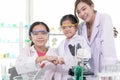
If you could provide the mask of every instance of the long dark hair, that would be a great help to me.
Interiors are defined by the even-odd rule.
[[[50,32],[49,28],[46,23],[37,21],[38,22],[34,22],[33,25],[32,23],[29,29],[29,39],[31,37],[31,33],[33,30],[33,29],[36,25],[40,25],[40,24],[45,26],[48,33],[49,32]],[[31,42],[31,46],[35,43]]]

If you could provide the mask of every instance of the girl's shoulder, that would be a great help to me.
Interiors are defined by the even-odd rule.
[[[80,41],[80,43],[84,41],[85,40],[83,36],[81,35],[76,34],[71,40],[71,42],[75,43],[79,43]]]
[[[46,55],[55,55],[56,53],[56,48],[51,48],[49,47],[47,52]]]
[[[78,34],[78,31],[74,37],[76,39],[81,39],[81,40],[85,38],[83,36]]]
[[[57,48],[52,48],[48,47],[48,51],[46,52],[51,51],[55,51],[56,49]]]
[[[56,51],[56,48],[55,48],[48,46],[47,45],[48,51],[46,52],[52,52]]]
[[[36,54],[37,52],[34,46],[34,45],[30,46],[25,46],[22,50],[22,51],[20,52],[25,53],[28,55],[30,55],[32,52],[32,54]]]

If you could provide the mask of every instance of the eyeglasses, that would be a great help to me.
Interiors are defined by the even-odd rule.
[[[31,35],[39,35],[40,32],[42,35],[46,35],[50,33],[49,32],[44,30],[36,30],[38,31],[33,31],[32,30]]]

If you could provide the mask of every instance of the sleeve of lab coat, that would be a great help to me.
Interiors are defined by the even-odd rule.
[[[102,53],[101,51],[103,59],[102,62],[103,60],[102,64],[103,66],[106,65],[111,64],[115,64],[116,62],[117,56],[116,58],[116,53],[114,39],[113,29],[112,20],[110,16],[108,15],[104,15],[103,17],[102,15],[101,24],[102,28],[102,32],[101,36],[102,34],[101,39],[101,43],[102,47],[101,45],[102,49]]]
[[[16,61],[16,62],[15,66],[18,73],[19,74],[21,74],[35,71],[37,70],[37,66],[35,62],[36,57],[35,56],[31,56],[27,55],[31,52],[30,51],[28,48],[27,48],[23,49],[23,50],[18,57]]]

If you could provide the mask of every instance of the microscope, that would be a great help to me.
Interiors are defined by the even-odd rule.
[[[91,70],[91,68],[89,64],[89,60],[91,57],[91,53],[86,49],[81,47],[80,43],[76,44],[75,46],[75,44],[73,45],[71,44],[68,46],[70,51],[72,55],[73,57],[74,55],[74,59],[76,63],[77,64],[73,66],[69,69],[68,74],[74,77],[74,80],[86,80],[85,77],[87,76],[94,75],[94,74]],[[72,80],[71,78],[70,80]]]

